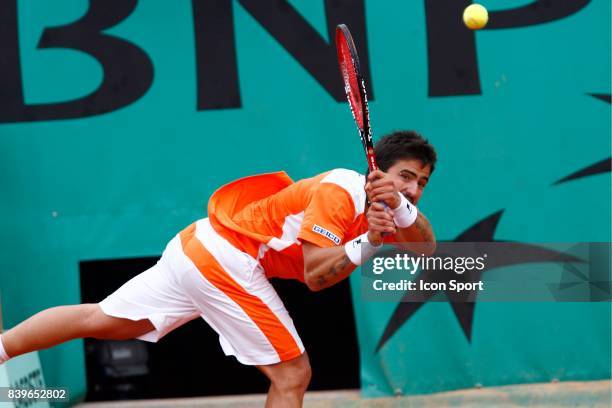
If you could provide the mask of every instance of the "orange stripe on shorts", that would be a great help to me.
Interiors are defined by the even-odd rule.
[[[195,236],[196,224],[194,223],[179,233],[184,252],[208,281],[239,305],[258,327],[266,337],[278,354],[282,362],[300,356],[302,352],[292,335],[267,305],[258,297],[248,292],[231,277],[216,260],[213,256]]]

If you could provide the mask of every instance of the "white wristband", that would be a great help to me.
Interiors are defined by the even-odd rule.
[[[412,225],[416,221],[418,214],[417,207],[412,204],[403,194],[400,194],[400,198],[401,200],[400,204],[397,208],[393,209],[394,213],[394,222],[397,227],[402,228],[406,228]]]
[[[372,245],[369,241],[367,237],[368,233],[367,232],[348,242],[344,245],[345,251],[348,257],[352,263],[358,266],[360,265],[377,252],[378,249],[382,247],[382,244],[377,246]]]
[[[6,352],[4,348],[3,342],[2,339],[2,335],[0,335],[0,364],[2,364],[9,360],[10,358]]]

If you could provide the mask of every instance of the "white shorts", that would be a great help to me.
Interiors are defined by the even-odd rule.
[[[181,325],[200,316],[219,334],[220,343],[226,355],[234,355],[241,363],[249,365],[268,365],[296,358],[304,352],[304,347],[291,319],[281,300],[266,277],[260,264],[252,257],[236,248],[214,231],[207,218],[193,224],[170,241],[157,264],[129,281],[100,303],[103,312],[110,316],[135,320],[149,319],[156,329],[138,338],[144,340],[154,342]]]

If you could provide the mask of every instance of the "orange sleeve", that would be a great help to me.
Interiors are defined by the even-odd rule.
[[[345,235],[354,221],[355,213],[355,207],[353,200],[348,191],[337,185],[332,183],[321,183],[316,189],[304,213],[304,217],[298,235],[298,239],[309,242],[320,247],[330,247],[340,245],[344,240]]]

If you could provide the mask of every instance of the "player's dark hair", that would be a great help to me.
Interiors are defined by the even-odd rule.
[[[395,131],[383,137],[375,144],[374,149],[377,163],[380,169],[385,172],[399,160],[406,159],[418,159],[425,165],[430,165],[432,174],[437,160],[437,155],[433,146],[424,138],[418,133],[414,131]]]

